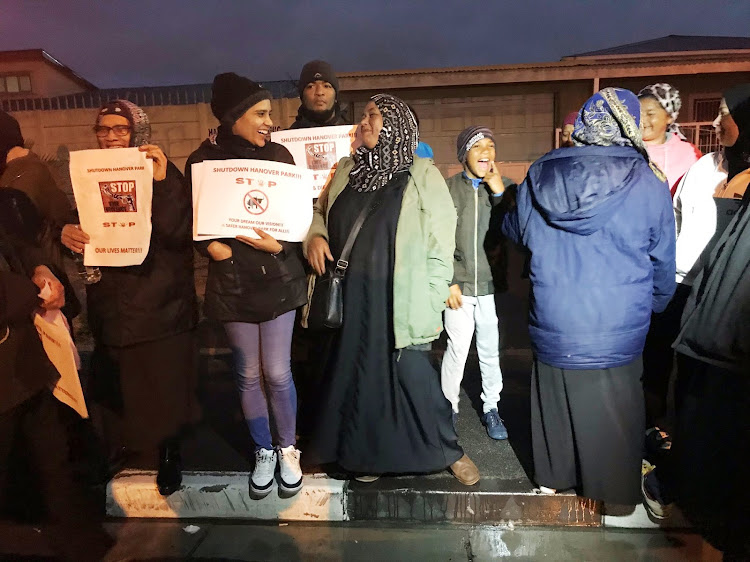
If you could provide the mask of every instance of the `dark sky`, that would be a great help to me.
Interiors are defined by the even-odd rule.
[[[302,64],[316,57],[330,61],[338,72],[350,71],[554,61],[563,56],[672,34],[693,35],[750,36],[750,0],[543,0],[407,1],[361,0],[304,2],[296,0],[0,0],[0,50],[42,48],[100,88],[210,82],[216,73],[232,70],[260,81],[297,78]]]

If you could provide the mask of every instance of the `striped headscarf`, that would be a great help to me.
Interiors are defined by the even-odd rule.
[[[644,158],[661,181],[665,181],[666,177],[660,169],[651,162],[643,141],[639,127],[640,115],[640,104],[637,97],[629,90],[617,88],[605,88],[595,94],[584,104],[579,113],[575,123],[572,139],[576,146],[592,145],[597,146],[629,146],[635,148]]]
[[[396,172],[407,170],[411,167],[418,142],[418,127],[414,115],[403,100],[388,94],[376,94],[371,98],[382,115],[383,123],[376,146],[371,149],[361,146],[354,153],[354,166],[350,173],[349,183],[351,187],[359,192],[374,191],[386,185]]]
[[[667,128],[667,133],[676,133],[682,140],[686,140],[677,123],[677,118],[682,105],[681,97],[678,90],[669,84],[665,83],[657,83],[643,88],[638,94],[639,98],[650,96],[657,100],[667,114],[671,117],[673,121]]]

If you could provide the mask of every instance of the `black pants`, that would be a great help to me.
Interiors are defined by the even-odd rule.
[[[100,345],[95,349],[91,367],[95,401],[120,415],[121,437],[116,429],[105,428],[105,439],[111,444],[118,441],[132,451],[140,453],[143,461],[154,462],[159,444],[168,439],[177,438],[182,430],[198,420],[200,409],[196,399],[197,365],[197,348],[195,340],[195,330],[156,340],[119,348]]]
[[[677,503],[688,518],[713,545],[731,555],[726,559],[750,560],[750,519],[747,457],[750,450],[750,378],[747,373],[736,373],[678,354],[677,358],[678,372],[676,390],[677,419],[670,462],[659,466],[659,478],[674,488]]]
[[[641,384],[642,362],[639,358],[626,366],[604,369],[580,370],[562,369],[534,360],[532,371],[531,406],[532,440],[536,483],[540,485],[561,490],[575,488],[581,495],[594,499],[619,504],[634,505],[641,502],[640,477],[644,414]]]
[[[665,310],[661,313],[653,313],[643,353],[643,387],[646,406],[646,427],[650,428],[662,424],[667,410],[667,398],[670,379],[674,363],[674,351],[671,347],[679,332],[681,317],[692,287],[687,285],[679,284],[673,297]]]
[[[96,506],[74,482],[68,461],[67,436],[60,419],[58,405],[49,391],[42,391],[9,411],[0,414],[0,506],[6,507],[11,499],[9,490],[11,455],[23,455],[44,501],[45,523],[42,527],[42,536],[56,553],[67,560],[101,560],[113,540],[101,529],[101,514]],[[12,493],[17,494],[25,491],[15,488]],[[0,544],[0,557],[4,554]]]

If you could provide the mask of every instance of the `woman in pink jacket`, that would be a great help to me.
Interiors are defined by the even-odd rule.
[[[682,103],[677,89],[666,83],[659,83],[648,86],[640,91],[638,95],[641,105],[641,128],[642,136],[650,158],[666,174],[672,195],[674,195],[677,184],[682,177],[687,171],[702,155],[700,151],[682,135],[676,121]]]

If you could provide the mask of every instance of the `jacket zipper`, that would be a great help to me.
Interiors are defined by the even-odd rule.
[[[474,234],[474,287],[475,297],[478,293],[477,285],[478,281],[478,245],[477,241],[478,237],[478,189],[474,189],[474,209],[475,213]]]

